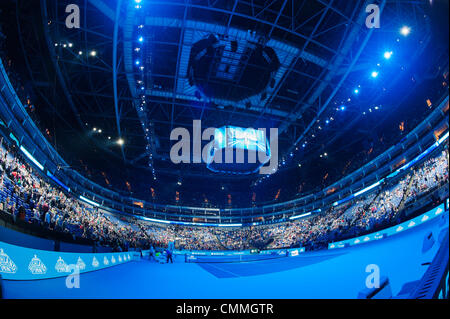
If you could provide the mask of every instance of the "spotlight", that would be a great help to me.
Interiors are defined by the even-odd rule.
[[[139,65],[140,63],[139,59],[138,61],[137,59],[135,62],[136,65]]]
[[[143,42],[143,38],[141,35],[138,39],[138,41],[142,43]]]
[[[400,30],[400,34],[404,36],[408,36],[411,30],[411,28],[407,26],[403,26]]]
[[[340,107],[340,110],[344,111],[346,107],[343,105]]]
[[[393,53],[392,51],[386,51],[384,54],[384,58],[386,59],[390,59]]]
[[[95,126],[93,129],[94,132],[98,130],[97,129]]]
[[[99,128],[98,133],[102,133],[102,130],[100,129]]]
[[[121,138],[120,137],[117,141],[117,144],[121,146],[124,144],[124,140]]]
[[[359,89],[355,89],[354,92],[356,94],[360,93],[359,92]]]
[[[91,56],[94,57],[98,54],[97,53],[95,50],[92,50],[90,53]]]
[[[135,3],[139,4],[139,2],[140,4],[142,0],[135,0]]]
[[[79,51],[78,54],[81,55],[84,53],[81,51]]]
[[[373,71],[371,74],[371,76],[372,78],[376,78],[377,77],[379,73],[377,71]]]

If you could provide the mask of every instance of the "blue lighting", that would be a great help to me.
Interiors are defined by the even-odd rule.
[[[374,71],[371,73],[371,77],[374,78],[376,78],[378,75],[379,74],[378,71]]]
[[[386,51],[384,54],[384,58],[386,59],[390,59],[393,53],[392,51]]]
[[[141,3],[142,0],[134,0],[136,4],[137,2],[138,4]]]
[[[354,92],[355,94],[359,94],[359,89],[355,89]]]
[[[138,60],[136,60],[135,64],[138,65],[140,64],[140,61]]]
[[[48,176],[53,180],[59,185],[64,188],[67,192],[70,192],[70,188],[68,187],[64,184],[52,174],[48,171],[47,172],[47,176]]]
[[[141,35],[138,39],[138,41],[142,43],[143,42],[143,38]]]
[[[340,110],[344,111],[346,108],[343,104],[341,107],[340,105]]]

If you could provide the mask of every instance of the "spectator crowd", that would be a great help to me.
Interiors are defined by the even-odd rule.
[[[15,148],[0,143],[0,210],[12,216],[14,221],[20,221],[37,225],[48,230],[70,234],[74,239],[79,238],[89,239],[99,245],[112,247],[114,251],[125,251],[131,248],[167,247],[173,241],[179,249],[196,250],[225,250],[270,249],[302,246],[312,250],[326,247],[329,242],[360,234],[395,222],[402,205],[408,204],[444,183],[448,183],[448,149],[417,166],[394,183],[385,185],[377,192],[373,192],[357,200],[327,209],[319,215],[296,221],[265,225],[229,228],[217,227],[190,227],[178,225],[161,225],[134,218],[118,218],[99,208],[86,204],[45,180],[29,166]]]

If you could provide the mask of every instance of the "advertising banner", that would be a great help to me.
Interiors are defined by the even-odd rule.
[[[5,280],[29,280],[44,279],[67,276],[77,271],[80,273],[103,269],[128,262],[134,259],[134,252],[112,253],[74,253],[50,251],[31,249],[0,242],[0,273]]]

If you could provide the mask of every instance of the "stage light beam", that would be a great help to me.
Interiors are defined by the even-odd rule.
[[[384,58],[388,60],[390,59],[393,53],[392,51],[386,51],[384,54]]]
[[[411,30],[411,28],[407,26],[403,26],[400,30],[400,34],[406,37],[407,36],[410,34]]]

